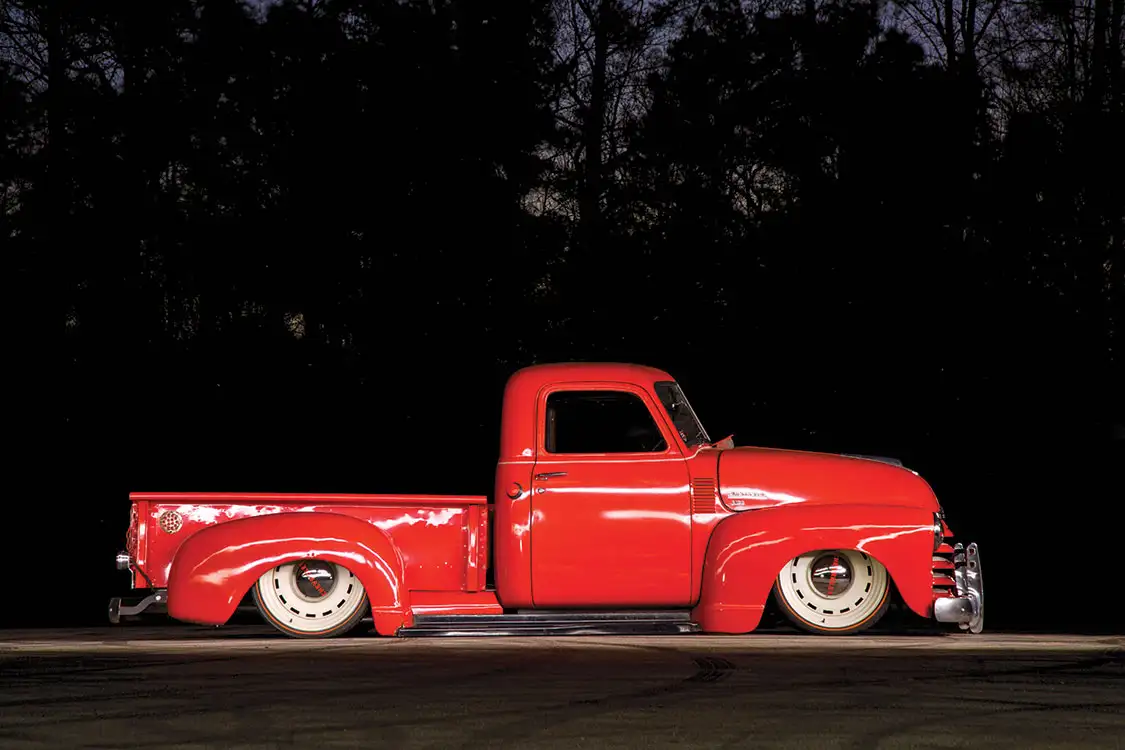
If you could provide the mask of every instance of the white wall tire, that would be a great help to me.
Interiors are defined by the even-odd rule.
[[[321,560],[306,559],[284,564],[266,571],[253,586],[253,596],[255,605],[266,621],[285,634],[300,638],[327,638],[346,634],[356,628],[366,611],[368,599],[366,591],[358,577],[344,566]]]
[[[884,566],[872,557],[859,550],[841,550],[810,551],[788,562],[779,575],[774,587],[775,597],[782,611],[798,627],[810,633],[846,635],[862,632],[877,623],[887,611],[890,601],[890,578]]]

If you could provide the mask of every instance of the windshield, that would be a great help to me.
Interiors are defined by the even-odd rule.
[[[693,447],[710,443],[710,439],[684,395],[679,386],[673,382],[661,382],[655,384],[655,391],[674,426],[688,447]]]

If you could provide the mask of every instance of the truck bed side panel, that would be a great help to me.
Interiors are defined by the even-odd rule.
[[[343,514],[364,520],[384,530],[398,548],[403,559],[406,584],[410,589],[440,591],[478,590],[484,579],[475,545],[487,541],[479,536],[480,519],[487,507],[485,498],[473,496],[428,496],[230,495],[144,494],[133,494],[139,508],[145,508],[147,537],[146,570],[154,587],[166,587],[172,560],[183,541],[201,528],[226,521],[276,513],[318,512]]]

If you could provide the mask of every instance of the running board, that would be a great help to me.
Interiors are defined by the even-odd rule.
[[[397,636],[402,637],[513,636],[519,637],[547,635],[563,636],[584,635],[666,635],[701,632],[700,626],[691,620],[689,611],[631,611],[615,612],[597,611],[575,612],[532,612],[495,615],[416,615],[412,627],[398,629]]]

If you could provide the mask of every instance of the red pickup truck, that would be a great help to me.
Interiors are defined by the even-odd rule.
[[[873,626],[895,596],[915,614],[977,633],[983,627],[983,588],[978,547],[949,544],[952,536],[934,492],[916,473],[889,459],[734,446],[730,439],[712,442],[673,377],[659,369],[627,364],[562,363],[527,367],[514,374],[505,387],[494,502],[482,496],[180,493],[133,493],[125,550],[117,556],[117,568],[130,571],[135,596],[110,600],[111,622],[156,606],[176,620],[217,626],[228,622],[240,604],[251,601],[267,622],[291,637],[331,637],[371,628],[384,636],[689,632],[745,634],[756,629],[771,594],[784,614],[799,628],[817,634],[853,634]]]

